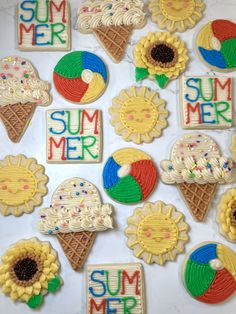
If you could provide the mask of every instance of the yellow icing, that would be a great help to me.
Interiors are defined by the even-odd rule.
[[[128,164],[141,160],[151,160],[151,157],[142,151],[137,149],[131,148],[125,148],[115,152],[113,155],[113,160],[114,158],[115,162],[122,166],[126,164]]]
[[[160,8],[164,16],[169,19],[175,21],[180,21],[185,19],[189,17],[193,14],[196,4],[196,0],[189,0],[187,10],[186,7],[186,0],[180,0],[176,1],[170,0],[160,0]]]
[[[229,271],[236,281],[236,254],[230,249],[224,245],[220,244],[218,244],[217,249],[217,253],[218,257],[223,264],[225,268]]]
[[[214,34],[213,34],[211,22],[207,24],[202,28],[197,37],[196,43],[197,47],[203,47],[205,49],[209,50],[213,49],[212,42],[213,37],[214,39]]]
[[[91,102],[98,98],[103,92],[105,89],[105,85],[106,87],[103,77],[98,73],[93,73],[93,78],[91,82],[90,81],[89,86],[86,92],[82,98],[81,101],[82,103],[86,103]]]

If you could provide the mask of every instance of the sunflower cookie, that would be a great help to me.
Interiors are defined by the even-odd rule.
[[[221,154],[220,148],[214,140],[205,134],[198,133],[184,134],[180,139],[176,141],[172,148],[170,160],[165,160],[160,163],[163,170],[161,177],[162,181],[167,184],[177,184],[178,187],[186,203],[194,217],[198,221],[203,221],[216,191],[218,184],[224,184],[232,182],[234,178],[233,171],[233,161]]]
[[[50,84],[47,82],[40,79],[37,71],[29,61],[23,58],[16,56],[11,57],[7,57],[0,60],[0,117],[6,129],[8,136],[12,142],[19,142],[26,130],[33,116],[37,106],[48,106],[51,102],[52,99],[50,95]]]
[[[43,297],[48,293],[54,293],[59,289],[63,282],[59,275],[59,271],[60,265],[56,251],[51,246],[50,242],[41,242],[36,238],[32,238],[27,240],[23,240],[16,243],[9,247],[5,254],[2,256],[0,266],[0,288],[5,295],[9,295],[12,300],[17,301],[25,302],[31,309],[39,308],[43,301]]]
[[[149,77],[155,80],[159,87],[164,88],[170,80],[176,79],[181,73],[185,71],[186,65],[189,59],[188,55],[188,51],[183,41],[176,36],[168,32],[156,32],[158,33],[149,32],[147,36],[142,38],[136,45],[134,49],[134,63],[136,67],[135,72],[136,77],[136,81],[139,81]]]
[[[167,119],[169,112],[165,109],[166,103],[163,99],[160,99],[158,93],[155,92],[146,87],[138,87],[132,86],[131,88],[121,91],[119,95],[112,100],[113,105],[108,109],[111,116],[111,123],[115,128],[116,133],[122,136],[125,141],[131,141],[137,144],[152,142],[154,138],[160,137],[163,129],[167,127]]]
[[[103,174],[103,186],[109,196],[114,200],[124,204],[131,204],[145,201],[153,191],[158,180],[158,173],[155,165],[150,156],[141,150],[130,148],[126,148],[115,151],[107,161],[104,167]]]
[[[196,24],[202,18],[204,9],[205,9],[205,5],[202,0],[149,0],[149,9],[151,13],[151,17],[153,22],[157,23],[158,26],[162,29],[166,29],[171,32],[179,31],[177,32],[183,32],[190,28],[193,28]]]
[[[130,313],[139,314],[145,314],[145,293],[143,268],[141,264],[135,263],[128,263],[126,264],[116,264],[94,265],[88,265],[87,270],[87,285],[86,289],[87,293],[87,314],[96,314],[101,311],[103,313],[117,313],[132,314]]]
[[[78,30],[82,33],[93,33],[103,48],[115,63],[119,63],[123,58],[128,42],[129,38],[133,31],[133,29],[139,29],[144,27],[146,23],[146,15],[144,11],[144,4],[142,0],[124,0],[120,1],[114,0],[87,0],[78,7],[78,18],[77,22]]]
[[[232,250],[223,244],[212,242],[204,242],[191,250],[186,257],[183,266],[183,281],[186,289],[193,298],[198,301],[210,304],[216,304],[225,301],[235,293],[236,289],[236,255]]]
[[[112,208],[110,204],[102,204],[101,198],[98,189],[91,183],[83,179],[75,177],[64,181],[57,188],[52,197],[51,207],[40,209],[40,220],[38,228],[41,233],[51,235],[56,235],[73,269],[77,270],[81,269],[93,245],[97,232],[101,232],[112,228]]]
[[[48,177],[46,176],[44,167],[38,163],[34,158],[28,158],[23,155],[12,156],[8,155],[2,160],[0,160],[0,213],[5,216],[11,214],[18,217],[24,213],[31,213],[34,209],[34,207],[38,206],[42,203],[43,197],[48,193],[47,187]]]
[[[227,190],[222,196],[218,207],[218,209],[217,220],[221,234],[225,236],[229,241],[236,242],[236,190],[235,188]]]
[[[56,65],[54,69],[53,75],[53,79],[56,90],[68,101],[81,104],[85,104],[93,102],[103,95],[106,89],[108,82],[108,72],[105,63],[96,55],[92,53],[84,51],[73,51],[63,56]]]
[[[236,47],[236,24],[231,21],[227,20],[223,20],[219,19],[207,23],[199,32],[196,39],[195,45],[197,53],[203,63],[207,66],[216,71],[221,72],[230,72],[235,71],[236,67],[236,53],[235,55]]]
[[[179,253],[183,253],[185,244],[189,240],[188,233],[189,227],[187,223],[186,224],[184,215],[180,212],[171,204],[166,204],[161,201],[157,201],[156,203],[145,203],[143,207],[135,209],[133,216],[128,218],[128,226],[125,231],[125,235],[127,236],[128,240],[127,244],[129,248],[133,250],[136,257],[143,259],[147,264],[155,263],[162,265],[169,261],[174,261]]]

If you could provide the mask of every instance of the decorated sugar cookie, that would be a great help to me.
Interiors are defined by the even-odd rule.
[[[14,142],[19,142],[30,122],[37,106],[47,106],[51,103],[50,88],[50,84],[47,82],[40,79],[36,69],[32,65],[29,61],[20,57],[15,56],[11,57],[7,57],[0,60],[0,117],[6,129],[9,138]]]
[[[146,15],[144,12],[144,4],[142,0],[124,0],[120,1],[114,0],[87,0],[80,5],[78,9],[78,18],[77,22],[78,30],[82,33],[93,33],[103,48],[115,63],[119,63],[123,58],[125,51],[127,47],[129,38],[132,33],[133,29],[142,28],[146,25]]]
[[[39,0],[35,1],[21,0],[18,5],[17,10],[17,16],[18,20],[17,24],[18,38],[18,46],[20,50],[27,51],[39,51],[43,50],[46,51],[63,50],[63,51],[71,49],[71,31],[70,12],[69,1],[65,0]]]
[[[125,141],[131,141],[137,144],[144,142],[148,143],[152,142],[154,138],[160,137],[163,129],[167,127],[167,119],[169,112],[165,109],[166,104],[164,100],[160,99],[158,94],[146,87],[138,87],[132,86],[131,88],[121,91],[117,97],[113,98],[112,105],[109,109],[111,117],[111,123],[115,128],[116,133],[122,136]]]
[[[8,155],[4,159],[0,161],[0,213],[3,215],[10,215],[19,216],[25,213],[31,213],[34,209],[34,207],[38,206],[42,203],[43,197],[48,193],[47,186],[48,178],[45,174],[45,170],[43,166],[37,163],[37,161],[33,158],[27,158],[23,155],[12,156]]]
[[[132,216],[128,218],[128,226],[125,231],[128,240],[127,244],[129,248],[133,250],[135,257],[143,259],[147,264],[155,263],[162,265],[169,261],[173,261],[176,259],[177,255],[183,252],[185,244],[188,240],[188,231],[189,227],[187,223],[186,224],[184,215],[180,212],[171,204],[166,204],[161,201],[157,201],[156,203],[145,203],[143,207],[135,209],[135,210]]]
[[[203,76],[195,76],[193,77],[182,77],[180,87],[180,101],[181,123],[182,128],[187,129],[223,129],[232,127],[233,121],[233,105],[232,96],[233,82],[232,78],[212,76],[213,77]]]
[[[204,64],[210,68],[216,71],[221,72],[230,72],[235,71],[236,67],[236,53],[235,55],[236,47],[236,24],[231,21],[227,20],[223,20],[219,19],[207,23],[199,32],[195,44],[197,53]]]
[[[96,314],[99,310],[102,313],[107,313],[106,309],[110,310],[111,308],[113,313],[126,314],[130,313],[141,314],[146,313],[145,304],[145,298],[144,279],[143,268],[141,264],[131,263],[123,264],[88,265],[87,270],[87,285],[86,289],[87,293],[87,314]]]
[[[236,133],[233,133],[232,138],[231,148],[232,158],[235,163],[236,163]]]
[[[161,177],[162,181],[167,184],[177,184],[178,187],[188,207],[197,221],[203,221],[213,198],[218,184],[226,184],[232,182],[234,178],[233,171],[233,161],[221,154],[220,148],[216,142],[210,137],[204,134],[198,133],[184,134],[182,137],[175,142],[172,148],[170,160],[165,160],[160,163],[163,170]]]
[[[195,300],[210,304],[217,304],[225,301],[235,293],[236,289],[236,255],[231,249],[221,243],[209,242],[205,242],[192,249],[185,259],[183,267],[183,278],[184,284],[188,292]]]
[[[110,158],[107,161],[104,167],[103,174],[103,182],[104,188],[109,196],[116,201],[126,204],[136,203],[145,201],[153,191],[158,180],[158,173],[155,165],[150,156],[141,150],[130,148],[125,148],[114,152]]]
[[[52,163],[97,163],[101,161],[102,155],[102,112],[98,109],[55,109],[47,111],[47,162]]]
[[[59,241],[73,269],[77,270],[81,269],[93,245],[97,232],[101,232],[112,228],[112,208],[110,204],[103,204],[98,190],[93,184],[86,180],[76,177],[63,181],[55,191],[52,197],[51,206],[40,210],[40,220],[38,228],[41,233],[51,235],[55,235]]]
[[[177,78],[181,73],[185,71],[186,66],[189,59],[188,54],[187,48],[185,46],[184,42],[175,35],[171,34],[168,32],[156,32],[158,33],[149,32],[147,36],[142,38],[136,45],[134,49],[134,63],[136,67],[135,72],[136,77],[136,81],[140,81],[148,77],[154,79],[160,88],[165,88],[168,82]]]
[[[108,74],[105,63],[96,55],[92,53],[84,51],[74,51],[63,56],[56,65],[54,69],[53,78],[54,84],[59,94],[61,94],[66,100],[77,103],[83,104],[90,103],[98,99],[104,92],[107,86],[108,82]]]
[[[236,242],[236,189],[234,188],[228,190],[222,195],[219,203],[218,208],[217,220],[221,234],[223,235],[230,241]]]
[[[162,29],[166,29],[171,32],[176,32],[174,31],[183,32],[187,30],[185,29],[193,28],[198,22],[202,17],[205,6],[203,0],[149,0],[149,9],[151,13],[151,17],[154,22]]]
[[[48,293],[54,293],[58,291],[63,282],[59,274],[60,265],[56,251],[51,246],[50,242],[41,242],[36,238],[32,238],[27,240],[22,240],[10,246],[1,259],[0,266],[0,288],[5,295],[9,295],[12,300],[24,302],[32,309],[38,308],[42,305],[44,296]]]

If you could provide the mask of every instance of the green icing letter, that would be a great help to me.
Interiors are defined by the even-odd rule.
[[[114,292],[113,293],[110,289],[109,278],[109,272],[107,271],[105,271],[106,279],[107,290],[111,296],[115,296],[120,292],[121,284],[121,270],[119,270],[118,273],[118,277],[117,290]]]
[[[96,142],[96,137],[94,136],[83,136],[81,137],[82,143],[82,154],[81,159],[84,160],[85,156],[85,151],[87,151],[87,152],[93,159],[97,159],[98,157],[98,153],[97,155],[93,155],[91,151],[88,149],[94,146]],[[85,144],[85,141],[89,139],[90,139],[93,141],[89,144]]]
[[[51,45],[54,45],[54,41],[55,37],[57,37],[59,41],[63,44],[67,43],[66,42],[66,40],[63,40],[59,34],[63,33],[65,30],[65,25],[62,23],[53,23],[55,24],[51,24]]]
[[[215,109],[217,121],[218,124],[219,122],[219,118],[222,118],[225,122],[230,123],[232,122],[232,119],[227,119],[224,115],[223,113],[227,112],[230,106],[228,102],[220,101],[221,102],[216,102],[215,105]],[[221,105],[225,105],[223,109],[218,109],[219,106],[223,106]]]
[[[137,300],[133,297],[125,297],[127,298],[123,298],[124,310],[124,314],[132,314],[131,310],[135,308],[137,304]],[[129,306],[128,304],[129,302]]]

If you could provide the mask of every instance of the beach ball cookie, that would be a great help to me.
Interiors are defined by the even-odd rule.
[[[167,127],[167,118],[169,113],[166,109],[166,102],[162,99],[160,99],[158,93],[146,87],[137,87],[133,86],[128,89],[121,91],[119,95],[112,100],[112,105],[109,109],[111,117],[111,123],[115,128],[116,133],[122,136],[125,141],[131,141],[137,144],[152,142],[154,138],[160,137],[163,129]]]
[[[191,134],[186,134],[176,141],[172,147],[171,156],[170,160],[165,160],[160,163],[163,170],[161,177],[162,181],[167,184],[177,184],[178,187],[182,195],[194,218],[198,221],[202,221],[205,219],[208,209],[215,194],[218,184],[225,184],[230,183],[234,180],[233,169],[233,161],[222,154],[219,146],[212,138],[207,135],[200,133],[189,133]]]
[[[136,203],[145,201],[153,191],[158,179],[158,173],[155,165],[150,156],[141,150],[130,148],[124,148],[113,153],[112,155],[107,161],[104,167],[103,174],[103,186],[107,193],[112,199],[121,203],[128,204]]]
[[[135,73],[136,81],[140,81],[148,77],[154,79],[160,88],[165,88],[168,82],[177,78],[181,73],[185,71],[186,66],[189,59],[188,55],[188,51],[183,41],[179,37],[168,32],[149,32],[147,36],[142,38],[136,45],[134,49],[134,63],[136,68]]]
[[[6,129],[8,136],[12,142],[19,142],[24,134],[33,116],[37,106],[48,106],[51,102],[52,99],[50,95],[50,84],[47,82],[40,79],[37,71],[29,61],[18,56],[10,56],[0,60],[0,117]]]
[[[187,291],[195,300],[210,304],[216,304],[225,301],[235,293],[236,289],[236,255],[232,250],[223,244],[212,242],[205,242],[192,249],[185,259],[183,267],[183,281]]]
[[[199,32],[196,39],[195,45],[197,53],[204,64],[209,67],[216,71],[221,72],[230,72],[235,71],[236,67],[236,24],[231,21],[218,19],[207,23]]]
[[[157,23],[158,27],[162,29],[166,29],[171,32],[176,32],[174,31],[183,32],[187,30],[185,29],[193,28],[196,24],[202,18],[203,12],[205,8],[205,5],[202,0],[149,0],[149,9],[151,13],[151,17],[153,22]]]
[[[218,207],[218,211],[217,220],[221,234],[223,235],[230,241],[236,242],[236,189],[232,187],[232,189],[227,190],[221,197]]]
[[[53,76],[53,80],[57,91],[67,100],[75,103],[84,104],[93,102],[103,95],[108,83],[108,72],[105,63],[96,55],[92,53],[84,51],[73,51],[63,56],[56,65],[54,69]]]
[[[10,246],[1,259],[0,266],[0,289],[4,295],[9,295],[13,301],[20,301],[26,303],[30,308],[35,309],[42,305],[44,296],[48,293],[54,293],[58,291],[63,282],[59,274],[60,265],[56,251],[54,250],[49,242],[41,242],[36,238],[32,238],[27,240],[22,240]]]
[[[132,216],[128,218],[128,226],[125,231],[125,235],[127,236],[128,240],[127,244],[129,248],[133,250],[135,257],[143,259],[147,264],[155,263],[162,265],[169,261],[174,261],[178,255],[184,251],[185,244],[189,239],[188,234],[189,226],[185,221],[185,216],[180,212],[171,204],[166,204],[160,200],[154,203],[145,203],[143,207],[135,209],[135,210]]]
[[[18,217],[24,213],[30,213],[38,206],[42,203],[43,197],[48,193],[47,186],[48,178],[45,173],[45,168],[41,165],[37,163],[36,159],[32,158],[28,158],[23,155],[14,156],[8,155],[2,160],[0,160],[0,213],[5,216],[11,214]]]

